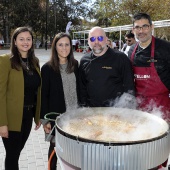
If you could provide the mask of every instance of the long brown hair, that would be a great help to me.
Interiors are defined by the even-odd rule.
[[[70,51],[69,55],[67,56],[68,64],[66,70],[67,73],[72,73],[74,71],[75,61],[73,53],[72,41],[70,36],[66,33],[61,32],[61,33],[56,34],[53,40],[52,44],[51,53],[51,57],[48,63],[49,63],[49,64],[53,69],[55,71],[59,73],[60,71],[60,64],[57,50],[56,49],[56,44],[61,38],[66,37],[69,39],[71,48]]]
[[[11,62],[11,67],[17,70],[20,70],[21,66],[22,67],[20,59],[21,57],[20,51],[19,53],[17,46],[15,44],[16,39],[18,35],[19,34],[23,32],[29,32],[32,38],[32,42],[33,42],[33,38],[33,34],[31,28],[29,27],[18,27],[13,33],[11,40],[11,48],[10,46],[11,54],[10,58]],[[39,61],[35,56],[34,50],[34,46],[33,43],[31,43],[33,44],[32,45],[28,52],[28,60],[30,64],[30,68],[33,69],[35,68],[35,66],[39,67]]]

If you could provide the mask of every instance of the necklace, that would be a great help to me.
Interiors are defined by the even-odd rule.
[[[20,59],[22,67],[26,70],[30,70],[28,59],[29,58],[23,58],[21,59]]]
[[[28,61],[28,57],[27,60],[25,64],[26,64],[26,69],[29,70],[30,70]]]
[[[29,58],[20,58],[21,63],[22,67],[29,75],[33,75],[33,71],[30,69],[30,65],[28,59]]]

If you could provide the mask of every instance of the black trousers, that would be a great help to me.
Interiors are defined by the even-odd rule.
[[[20,155],[21,152],[24,147],[26,142],[28,138],[32,127],[33,115],[34,109],[32,108],[33,109],[24,108],[23,113],[23,117],[21,131],[19,132],[13,131],[9,131],[9,137],[7,138],[2,138],[3,143],[6,151],[5,164],[5,170],[19,170],[19,166],[18,163]]]

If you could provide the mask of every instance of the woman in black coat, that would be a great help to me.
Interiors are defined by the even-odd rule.
[[[54,125],[54,122],[52,122],[44,120],[44,116],[48,113],[53,112],[59,113],[61,114],[65,112],[69,109],[73,109],[77,108],[78,104],[78,61],[74,59],[73,52],[71,37],[68,34],[64,33],[60,33],[55,36],[52,44],[52,48],[51,57],[49,61],[42,66],[41,73],[42,77],[41,104],[41,118],[44,130],[46,134],[49,134]],[[52,132],[52,136],[50,138],[50,144],[48,156],[50,157],[51,154],[54,149],[55,143],[54,132]],[[52,163],[50,168],[51,170],[56,169],[57,158],[55,154],[51,162]],[[52,115],[54,116],[49,117],[52,119],[56,119],[56,116]]]

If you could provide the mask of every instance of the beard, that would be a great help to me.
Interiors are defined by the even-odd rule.
[[[95,49],[95,47],[92,48],[93,53],[95,54],[99,54],[104,51],[104,50],[106,46],[105,45],[103,46],[100,45],[98,49]]]
[[[139,33],[136,37],[140,42],[144,43],[148,41],[148,40],[152,38],[152,34],[148,35],[150,34],[143,33]]]

